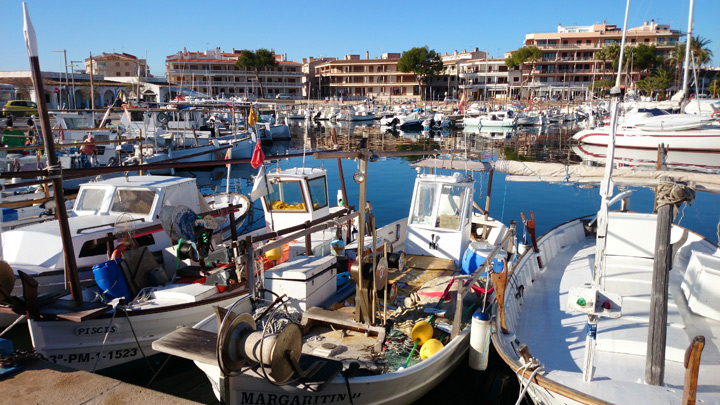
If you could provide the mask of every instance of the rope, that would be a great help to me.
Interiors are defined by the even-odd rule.
[[[20,315],[16,320],[0,333],[0,337],[2,336],[10,330],[16,325],[23,320],[26,319],[26,315]]]
[[[91,373],[95,373],[98,364],[104,350],[106,341],[108,337],[115,317],[117,313],[117,303],[115,303],[113,307],[112,315],[109,323],[107,327],[103,341],[101,345],[100,351],[97,356],[96,360]]]
[[[531,374],[526,385],[525,384],[523,388],[524,379],[521,379],[521,383],[522,391],[521,391],[518,399],[515,405],[520,405],[525,394],[527,390],[532,382],[532,380],[540,370],[542,368],[538,367],[531,373]],[[528,365],[532,365],[534,363],[528,363]]]
[[[507,180],[503,183],[505,183],[503,199],[503,202],[501,214],[501,222],[504,222],[504,213],[506,205],[507,187],[508,182]]]
[[[658,209],[663,206],[668,205],[673,205],[677,214],[678,208],[683,203],[691,204],[695,196],[695,183],[678,183],[666,180],[663,180],[658,184],[656,196]]]
[[[134,338],[137,345],[140,351],[150,370],[154,373],[156,372],[154,368],[152,366],[146,355],[139,342],[133,326],[128,315],[127,311],[127,307],[122,308],[124,312]]]

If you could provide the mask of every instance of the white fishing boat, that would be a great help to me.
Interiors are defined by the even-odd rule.
[[[345,248],[367,247],[357,251],[356,264],[349,270],[354,283],[340,288],[334,279],[348,276],[341,270],[336,277],[335,266],[341,257],[297,258],[265,273],[265,289],[277,290],[264,298],[274,302],[269,306],[257,306],[257,298],[243,297],[230,308],[207,318],[192,328],[182,328],[155,342],[153,347],[157,350],[193,360],[208,376],[218,399],[230,404],[276,401],[291,403],[410,403],[418,399],[440,382],[461,362],[468,347],[469,327],[464,327],[463,316],[476,309],[477,297],[465,295],[481,273],[465,275],[459,273],[466,250],[488,262],[502,247],[512,249],[512,233],[499,222],[473,211],[474,179],[459,171],[487,170],[489,165],[471,162],[430,159],[416,165],[421,168],[454,169],[452,175],[418,173],[410,209],[410,216],[364,235],[364,210],[360,211],[358,240]],[[414,356],[406,358],[409,347],[392,355],[410,336],[415,337],[413,324],[424,326],[432,306],[439,321],[434,331],[436,338],[450,337],[446,344],[426,341],[422,350],[428,358],[418,362]],[[381,249],[386,242],[397,253],[384,256],[366,255],[376,249]],[[395,332],[387,333],[381,322],[388,307],[387,320],[394,323]],[[275,313],[285,313],[284,328],[279,328]],[[362,180],[359,206],[364,208],[364,181]],[[281,240],[254,251],[261,253],[276,246]],[[382,306],[383,292],[388,293],[388,306]],[[453,302],[455,309],[442,307],[444,301]],[[454,299],[457,289],[464,299]],[[469,282],[459,288],[457,280]],[[363,159],[360,174],[367,169]],[[434,335],[431,327],[424,338]],[[286,312],[285,305],[296,308]],[[260,315],[272,313],[269,319]],[[356,302],[355,306],[341,303]]]
[[[199,213],[212,210],[200,194],[193,178],[154,176],[128,176],[86,183],[81,186],[68,221],[72,234],[72,241],[81,282],[86,285],[94,283],[92,266],[106,261],[111,253],[105,244],[99,245],[93,241],[110,233],[116,233],[119,228],[143,228],[160,223],[159,215],[163,207],[182,204]],[[17,277],[17,271],[22,271],[38,280],[40,294],[54,294],[65,290],[64,270],[65,264],[62,241],[57,220],[50,220],[46,222],[26,226],[2,233],[2,258],[15,270],[16,282],[14,293],[19,296],[21,290],[20,281]],[[171,246],[170,238],[162,232],[153,232],[145,235],[135,235],[135,241],[141,246],[147,246],[153,254]],[[240,210],[235,213],[237,221],[241,219],[250,208],[250,203],[246,196],[232,194],[226,202],[214,204],[216,210],[231,205]]]
[[[612,94],[611,123],[607,137],[606,163],[599,188],[600,206],[596,216],[577,219],[557,226],[537,241],[534,237],[534,218],[526,222],[533,244],[510,270],[494,278],[496,301],[491,335],[494,346],[507,365],[515,370],[522,387],[521,398],[526,391],[535,403],[548,404],[655,403],[719,403],[720,397],[717,381],[720,365],[720,253],[718,246],[701,236],[673,223],[680,205],[692,203],[696,190],[709,190],[717,187],[716,175],[679,173],[662,171],[634,175],[654,183],[656,213],[630,213],[627,203],[631,189],[614,195],[614,165],[615,139],[626,139],[621,128],[617,128],[621,73],[619,71]],[[496,163],[496,169],[514,175],[531,172],[534,178],[555,177],[557,166],[527,165],[504,161]],[[620,48],[619,66],[623,66],[626,25]],[[609,212],[612,205],[621,201],[620,211]],[[565,168],[565,179],[578,174]],[[708,180],[708,184],[681,180]],[[625,15],[626,24],[630,5],[628,0]]]
[[[521,257],[507,274],[507,286],[496,307],[492,335],[493,344],[507,365],[518,372],[521,383],[535,403],[556,404],[621,403],[684,403],[683,388],[695,393],[698,403],[718,403],[720,395],[716,382],[720,367],[720,315],[719,286],[720,251],[716,244],[678,225],[672,225],[669,235],[672,269],[669,273],[666,346],[663,366],[664,378],[661,384],[652,385],[647,382],[646,361],[658,351],[647,350],[651,309],[657,305],[651,304],[654,259],[659,255],[656,245],[658,214],[633,213],[624,209],[607,215],[607,237],[599,238],[599,220],[593,217],[580,218],[557,226],[537,240],[539,252],[530,250]],[[704,336],[705,346],[699,365],[696,388],[688,384],[688,376],[693,373],[686,352],[696,336]],[[495,169],[516,175],[547,176],[553,177],[554,168],[547,171],[537,164],[525,170],[510,162],[504,162]],[[606,240],[605,263],[601,289],[589,288],[593,284],[594,264],[599,261],[595,248],[602,238]],[[658,185],[658,175],[670,175],[675,179],[710,180],[717,175],[668,172],[652,172],[645,176],[649,186]],[[586,337],[591,335],[597,338],[592,349],[586,348]],[[594,362],[588,366],[585,350],[593,350]],[[591,311],[601,319],[593,325],[587,318]],[[718,192],[717,184],[709,184],[701,189]]]

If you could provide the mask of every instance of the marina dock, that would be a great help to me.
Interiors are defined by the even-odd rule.
[[[196,402],[174,396],[150,389],[127,383],[107,377],[58,365],[45,361],[26,362],[23,369],[16,374],[0,380],[0,390],[3,394],[0,403],[11,403],[17,401],[24,403],[43,404],[152,404],[156,405],[173,404],[196,404]]]

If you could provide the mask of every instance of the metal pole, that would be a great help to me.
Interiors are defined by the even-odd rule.
[[[685,104],[686,104],[689,96],[688,94],[689,90],[688,87],[689,63],[691,49],[692,43],[692,30],[693,22],[694,4],[694,0],[690,0],[689,12],[688,27],[686,41],[685,58],[684,62],[683,83],[683,98],[681,104],[681,112],[684,113]]]

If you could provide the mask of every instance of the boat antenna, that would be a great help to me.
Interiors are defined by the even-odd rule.
[[[305,125],[305,129],[303,137],[303,148],[302,167],[302,171],[304,174],[305,164],[306,152],[307,146],[306,148],[307,143],[308,131],[308,125]]]

